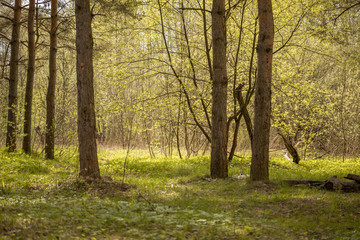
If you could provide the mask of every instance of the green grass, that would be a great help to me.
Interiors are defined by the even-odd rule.
[[[123,192],[121,181],[123,181],[125,152],[116,150],[99,152],[99,158],[102,176],[110,176],[114,180],[89,184],[78,178],[78,163],[76,158],[63,156],[54,160],[46,160],[35,154],[30,156],[20,153],[10,153],[0,150],[0,239],[360,239],[360,194],[356,193],[329,192],[303,186],[288,186],[280,181],[286,179],[305,179],[324,180],[334,175],[342,177],[349,173],[360,174],[360,159],[323,159],[300,162],[299,166],[279,157],[273,157],[270,162],[271,183],[267,184],[249,182],[248,178],[240,179],[234,177],[240,174],[249,174],[250,158],[235,159],[230,165],[228,179],[210,179],[208,175],[210,162],[209,157],[198,157],[187,159],[171,158],[160,158],[152,159],[139,152],[132,152],[127,160],[125,181],[131,188]]]

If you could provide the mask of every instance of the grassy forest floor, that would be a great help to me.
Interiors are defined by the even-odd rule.
[[[229,171],[230,177],[224,180],[217,180],[208,178],[210,157],[197,157],[188,159],[168,158],[150,158],[133,151],[127,159],[125,181],[123,185],[125,152],[116,150],[102,151],[99,155],[101,172],[105,179],[90,185],[78,178],[78,165],[76,156],[70,154],[53,160],[45,160],[39,155],[26,156],[20,153],[8,153],[2,148],[0,155],[0,239],[280,239],[360,239],[360,193],[331,192],[305,186],[289,186],[280,181],[284,179],[301,179],[324,180],[334,175],[342,177],[349,173],[360,174],[360,159],[323,159],[304,161],[297,165],[280,157],[273,157],[270,162],[271,183],[267,184],[249,182],[248,177],[239,174],[249,174],[250,158],[236,158],[230,165]]]

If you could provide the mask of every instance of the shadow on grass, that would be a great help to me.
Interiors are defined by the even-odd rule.
[[[0,238],[22,239],[199,239],[360,239],[360,229],[358,225],[360,218],[360,200],[357,194],[344,194],[336,192],[326,192],[305,187],[291,187],[279,183],[281,179],[294,175],[298,178],[307,178],[312,174],[317,177],[330,174],[338,168],[333,165],[327,173],[323,168],[327,163],[305,163],[305,168],[295,166],[274,158],[270,171],[276,178],[269,184],[251,183],[246,179],[210,179],[207,175],[210,158],[172,159],[130,158],[126,173],[126,185],[122,184],[123,158],[108,159],[100,162],[102,173],[110,177],[106,180],[90,184],[77,178],[76,170],[68,167],[66,159],[44,163],[42,159],[36,158],[28,160],[45,165],[47,171],[40,170],[34,173],[19,171],[18,165],[24,160],[22,155],[3,155],[0,161],[3,191],[0,192]],[[230,175],[241,173],[248,173],[249,159],[235,159],[230,170]]]

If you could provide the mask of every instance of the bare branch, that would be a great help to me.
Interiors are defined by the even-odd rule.
[[[358,2],[348,7],[344,10],[334,19],[334,23],[336,24],[337,19],[344,14],[344,13],[358,5],[360,5],[360,2]]]
[[[15,8],[11,5],[3,1],[1,1],[1,3],[2,5],[11,9],[14,10]]]
[[[159,10],[161,25],[161,31],[166,51],[167,55],[168,55],[169,63],[167,63],[170,67],[172,70],[175,77],[178,81],[185,95],[188,106],[191,114],[196,124],[203,133],[209,142],[211,142],[211,138],[207,132],[202,126],[199,122],[192,107],[189,95],[186,89],[184,84],[179,75],[175,69],[172,62],[171,52],[170,52],[165,34],[164,21],[163,22],[162,6],[159,0],[158,1]]]
[[[305,11],[300,17],[298,20],[297,24],[295,26],[290,35],[283,45],[280,47],[275,51],[272,53],[274,54],[278,52],[282,49],[287,46],[287,45],[290,41],[300,26],[302,21],[303,20],[305,15],[306,15],[307,11]]]
[[[2,18],[10,21],[13,22],[13,19],[10,18],[5,16],[0,15],[0,18]]]
[[[190,10],[199,11],[203,11],[207,12],[211,14],[211,11],[204,8],[190,8],[186,7],[188,8],[182,7],[181,6],[180,10]]]
[[[6,40],[10,42],[11,39],[4,34],[0,32],[0,36],[1,38],[5,38]]]

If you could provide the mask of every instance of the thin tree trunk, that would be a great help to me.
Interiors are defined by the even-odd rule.
[[[14,11],[13,27],[12,32],[11,46],[10,69],[9,84],[8,107],[8,120],[7,125],[6,146],[9,152],[12,152],[16,150],[16,128],[17,124],[16,117],[17,106],[18,90],[18,72],[19,56],[20,32],[21,10],[21,0],[15,0]]]
[[[245,7],[247,2],[247,0],[245,0],[242,7],[241,19],[240,23],[239,32],[240,30],[239,35],[236,54],[235,61],[233,69],[234,69],[233,78],[233,100],[234,102],[233,115],[235,119],[235,126],[233,134],[233,139],[231,148],[228,159],[228,162],[231,162],[234,156],[237,145],[237,140],[240,127],[241,113],[237,118],[237,110],[236,87],[238,72],[237,70],[238,68],[239,57],[242,40],[243,27],[245,11]],[[227,133],[229,137],[230,122],[228,122]]]
[[[226,178],[228,174],[227,147],[227,86],[228,82],[227,77],[226,62],[226,33],[225,10],[225,0],[213,0],[212,17],[212,28],[213,50],[213,74],[212,107],[211,150],[211,178]]]
[[[255,89],[255,107],[254,128],[254,132],[252,150],[252,158],[250,174],[251,180],[255,181],[259,180],[264,181],[269,181],[269,175],[268,167],[269,157],[269,147],[270,125],[271,103],[271,88],[272,66],[272,58],[274,34],[274,26],[271,0],[258,0],[259,27],[259,35],[257,48],[258,62],[258,70],[257,81]]]
[[[180,126],[181,122],[180,117],[181,119],[181,113],[182,97],[181,86],[179,86],[179,93],[178,110],[177,114],[176,129],[175,135],[176,137],[176,143],[177,149],[180,159],[183,159],[181,151],[180,134]]]
[[[55,96],[56,74],[56,63],[57,41],[57,18],[58,0],[51,0],[51,22],[50,41],[50,45],[49,68],[49,77],[48,90],[46,98],[47,106],[46,126],[45,149],[45,157],[49,159],[54,159],[54,155],[55,125]]]
[[[253,127],[250,115],[249,114],[247,108],[247,103],[244,101],[241,90],[244,85],[240,84],[235,90],[234,96],[239,104],[239,106],[241,114],[235,120],[235,130],[234,134],[233,143],[229,156],[229,162],[231,161],[234,155],[236,146],[237,144],[237,139],[239,127],[239,124],[242,116],[243,116],[246,124],[247,131],[249,136],[250,144],[252,147],[253,137]]]
[[[24,126],[23,149],[26,154],[31,153],[31,144],[32,114],[32,110],[33,88],[34,79],[35,65],[35,32],[34,28],[35,8],[35,0],[30,0],[29,3],[28,26],[28,57],[27,80],[26,84],[25,103],[25,107]]]
[[[91,23],[92,19],[92,15],[90,9],[90,0],[75,0],[76,28],[77,69],[77,78],[78,100],[78,131],[79,147],[80,169],[80,176],[87,178],[97,179],[100,178],[100,173],[97,155],[97,148],[95,134],[96,128],[93,77],[93,43]]]
[[[192,75],[192,81],[194,86],[196,90],[195,92],[199,94],[200,100],[202,107],[204,113],[208,124],[208,127],[211,128],[211,123],[210,118],[208,112],[207,105],[204,100],[203,95],[199,89],[197,82],[196,72],[194,63],[191,51],[188,34],[187,29],[186,22],[183,10],[181,12],[183,35],[185,39],[186,45],[186,55],[189,61],[191,67]],[[207,39],[207,33],[205,29],[204,34],[204,38]],[[212,76],[211,72],[211,68],[209,68],[210,70],[210,77]],[[207,52],[208,47],[207,45],[205,47]],[[207,40],[206,39],[205,44],[207,44]],[[184,8],[183,4],[181,8]],[[209,66],[211,67],[211,63]],[[205,9],[205,4],[204,7]]]
[[[235,119],[235,126],[234,131],[232,144],[228,159],[228,162],[231,162],[235,154],[235,152],[237,145],[237,140],[240,126],[240,122],[242,115],[241,113],[238,118]]]
[[[236,90],[235,96],[239,104],[240,108],[240,110],[244,118],[250,141],[251,146],[252,146],[253,138],[253,127],[250,115],[248,112],[247,107],[248,102],[246,104],[243,98],[241,90],[243,86],[241,83],[236,89],[235,92]]]
[[[160,1],[161,0],[158,0],[159,11],[160,15],[161,25],[161,30],[167,55],[168,55],[169,65],[175,77],[178,81],[179,82],[184,93],[189,110],[197,126],[202,132],[204,134],[208,141],[211,141],[211,138],[208,133],[199,121],[196,115],[193,107],[191,101],[189,94],[185,86],[185,84],[174,67],[171,54],[167,40],[165,32],[162,9],[162,5]]]

